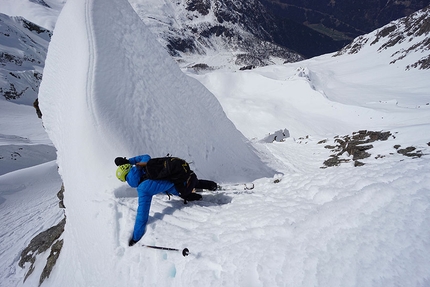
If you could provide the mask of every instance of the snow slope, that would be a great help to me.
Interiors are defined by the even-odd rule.
[[[56,151],[48,137],[42,125],[42,121],[37,116],[34,108],[26,105],[19,105],[0,99],[0,112],[1,116],[0,125],[0,175],[13,171],[53,160],[56,158]]]
[[[323,137],[348,134],[361,129],[382,130],[413,125],[422,125],[422,133],[414,136],[424,141],[428,138],[426,132],[430,118],[428,71],[416,70],[405,71],[404,66],[389,65],[385,55],[378,55],[375,50],[357,55],[346,55],[334,58],[329,55],[297,63],[280,66],[271,66],[241,73],[225,71],[216,71],[202,75],[190,74],[201,82],[217,96],[229,116],[246,137],[260,139],[269,134],[281,129],[288,129],[294,138],[309,135]]]
[[[184,158],[192,162],[196,175],[220,181],[246,181],[275,174],[258,157],[245,138],[226,116],[216,98],[195,80],[183,74],[175,63],[159,45],[126,0],[106,2],[102,1],[75,1],[66,3],[56,24],[55,32],[49,47],[39,98],[45,127],[57,150],[59,170],[69,197],[65,202],[68,227],[64,236],[65,242],[63,253],[69,270],[76,270],[77,284],[96,284],[106,285],[119,280],[115,275],[95,279],[94,274],[116,269],[116,261],[101,259],[123,252],[124,234],[116,223],[122,212],[115,208],[114,190],[120,185],[114,175],[115,167],[112,160],[117,156],[131,156],[146,153],[156,156],[163,156],[168,153]],[[100,258],[94,272],[92,258]],[[107,235],[104,231],[107,225],[114,233]],[[102,236],[106,241],[106,245],[97,244]],[[55,278],[69,283],[69,278]],[[86,198],[87,204],[82,204],[82,198]]]
[[[58,223],[62,218],[64,213],[58,206],[58,200],[56,193],[60,190],[62,183],[57,171],[57,166],[55,160],[42,164],[22,169],[0,176],[0,215],[1,219],[0,252],[2,259],[0,262],[0,286],[20,286],[28,269],[23,269],[18,266],[21,252],[36,235]],[[42,258],[37,262],[35,272],[36,274],[40,274],[46,261],[47,254],[43,254]],[[30,286],[37,286],[39,279],[38,277],[32,277],[26,283]]]
[[[200,85],[181,74],[132,12],[126,1],[117,0],[107,3],[81,0],[68,2],[58,21],[48,56],[41,97],[45,125],[58,151],[61,178],[66,185],[65,198],[67,220],[63,249],[53,273],[41,286],[430,286],[430,240],[430,141],[429,70],[405,70],[405,66],[423,56],[412,53],[390,66],[391,56],[401,46],[379,51],[377,46],[366,45],[358,54],[327,55],[294,64],[278,65],[243,72],[215,71],[201,75],[189,74],[207,87],[217,98],[226,114],[277,174],[256,178],[253,190],[244,190],[239,186],[226,185],[223,191],[203,193],[203,201],[185,204],[180,200],[162,195],[154,196],[147,232],[139,243],[130,249],[126,244],[132,231],[137,204],[136,191],[114,179],[113,157],[143,152],[192,154],[199,172],[210,172],[209,166],[193,148],[204,140],[211,144],[234,149],[244,147],[243,137],[234,130],[211,95]],[[35,286],[47,255],[43,253],[37,263],[37,271],[23,284],[24,271],[17,267],[18,255],[34,234],[58,222],[62,211],[53,207],[55,200],[53,192],[60,183],[52,161],[38,166],[0,175],[1,257],[0,286]],[[360,129],[391,131],[392,135],[386,141],[374,142],[364,166],[355,167],[350,163],[322,169],[323,162],[333,153],[323,146],[336,144],[336,135],[348,135]],[[184,132],[180,123],[187,122],[212,133],[196,133],[185,141],[190,150],[178,148],[181,136],[172,132],[168,140],[144,126],[150,115],[164,132],[169,124]],[[169,113],[157,113],[159,106],[153,103],[161,100],[168,107],[180,104],[176,98],[167,98],[169,94],[183,94],[188,105],[198,108],[195,113],[180,113],[173,122]],[[26,129],[16,132],[19,123],[13,129],[6,125],[0,126],[10,143],[21,143],[21,136],[45,141],[43,135]],[[267,143],[264,139],[271,132],[288,129],[291,136],[280,142]],[[190,255],[185,258],[178,252],[147,249],[140,244],[190,249]],[[396,144],[403,148],[414,146],[425,155],[418,158],[405,157],[397,152]],[[209,123],[213,116],[226,131],[222,133]],[[207,104],[214,108],[211,119],[207,117]],[[219,170],[219,163],[212,157],[214,170]],[[3,120],[3,112],[16,106],[10,103],[0,114]],[[243,158],[241,154],[230,152],[232,158]],[[147,90],[159,98],[149,97]]]
[[[32,22],[49,30],[53,30],[59,14],[66,0],[13,0],[15,1],[7,0],[0,0],[0,12],[10,16],[20,16]]]
[[[242,73],[219,71],[200,75],[190,74],[201,82],[216,95],[221,102],[229,117],[248,138],[261,138],[268,133],[287,128],[293,137],[316,135],[323,137],[337,133],[346,134],[359,129],[374,129],[378,130],[415,125],[422,125],[423,131],[427,129],[430,117],[430,92],[428,80],[429,71],[419,67],[409,68],[419,61],[424,61],[430,57],[430,50],[427,44],[430,32],[425,24],[429,19],[428,8],[417,12],[406,18],[395,21],[369,34],[358,38],[348,47],[336,54],[332,54],[282,66],[272,66]],[[423,132],[420,136],[425,139],[427,135]]]

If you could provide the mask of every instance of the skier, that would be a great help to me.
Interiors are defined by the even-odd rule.
[[[181,196],[185,201],[193,201],[202,199],[202,195],[192,192],[193,188],[200,189],[217,190],[217,185],[215,182],[207,180],[199,180],[196,175],[192,172],[188,179],[184,182],[179,184],[166,179],[160,180],[148,179],[147,177],[146,166],[151,157],[146,154],[127,159],[123,157],[117,157],[114,163],[118,166],[116,174],[117,178],[123,182],[127,181],[130,186],[137,189],[138,195],[138,206],[133,233],[129,241],[129,246],[132,246],[141,239],[145,232],[152,198],[155,194],[164,193],[171,195]]]

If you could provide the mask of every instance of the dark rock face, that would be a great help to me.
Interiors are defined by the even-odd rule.
[[[47,277],[48,278],[51,272],[54,267],[59,256],[63,245],[63,239],[59,239],[64,231],[66,220],[65,216],[58,224],[40,233],[33,238],[25,249],[21,253],[18,264],[21,268],[25,268],[27,263],[30,265],[24,279],[24,281],[34,272],[37,256],[51,248],[50,255],[48,256],[46,264],[40,276],[39,287]],[[63,203],[64,185],[63,185],[57,195],[60,201],[59,206],[61,208],[65,208]]]
[[[42,113],[40,109],[39,104],[38,98],[37,97],[33,104],[34,109],[35,108],[37,116],[41,119],[42,117]]]
[[[186,9],[190,11],[196,11],[205,16],[205,15],[209,14],[209,13],[211,6],[211,1],[209,0],[188,0]]]
[[[44,268],[40,277],[39,283],[39,287],[41,285],[46,278],[48,278],[53,268],[54,267],[62,249],[64,240],[62,239],[58,240],[52,245],[50,254],[48,258],[47,257],[47,262]]]
[[[58,199],[60,200],[59,203],[59,208],[63,208],[63,209],[65,208],[64,201],[64,183],[61,187],[60,191],[57,194]]]
[[[192,39],[186,38],[182,38],[178,36],[170,36],[167,38],[168,42],[167,47],[169,51],[169,53],[173,56],[177,56],[179,55],[178,51],[185,53],[194,52],[198,51],[197,50],[197,46],[196,48],[195,43]]]
[[[21,256],[20,260],[18,264],[21,268],[24,268],[26,263],[30,263],[29,269],[25,276],[24,281],[29,277],[34,270],[34,264],[36,260],[36,256],[44,252],[54,245],[54,244],[61,235],[63,233],[66,221],[65,217],[62,221],[56,225],[39,234],[31,240],[30,244],[21,252]],[[44,267],[48,269],[44,273],[45,278],[49,276],[49,273],[52,268]],[[57,257],[58,257],[60,250],[58,249],[59,243],[57,243],[56,248]],[[50,266],[53,266],[52,262]]]

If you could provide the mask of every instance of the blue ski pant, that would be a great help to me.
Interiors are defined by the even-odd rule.
[[[137,242],[141,239],[145,232],[149,214],[152,198],[155,194],[162,193],[166,193],[179,196],[179,194],[174,186],[174,184],[169,181],[165,180],[154,180],[148,179],[139,184],[137,188],[138,196],[138,206],[134,228],[133,235],[133,240]]]

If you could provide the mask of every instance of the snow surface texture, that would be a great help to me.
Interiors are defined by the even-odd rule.
[[[117,254],[127,240],[120,234],[102,235],[109,244],[101,245],[97,244],[107,225],[119,232],[117,224],[122,212],[113,207],[115,196],[112,189],[121,185],[115,177],[115,166],[112,160],[117,156],[132,156],[145,153],[155,156],[163,156],[168,153],[188,160],[199,177],[226,182],[248,181],[265,176],[273,176],[274,172],[261,161],[245,138],[227,117],[216,99],[204,86],[194,79],[186,76],[153,37],[126,0],[106,2],[102,1],[75,1],[66,3],[56,24],[56,28],[49,47],[39,98],[45,127],[57,150],[59,168],[66,190],[70,195],[66,205],[67,221],[70,227],[65,235],[64,258],[82,264],[82,268],[70,268],[77,271],[87,285],[88,276],[94,276],[92,259]],[[101,273],[115,268],[116,261],[105,260],[95,268]],[[106,285],[118,279],[103,276],[97,283]],[[82,197],[96,205],[89,208],[82,208]],[[81,217],[97,219],[88,221],[82,226]],[[90,255],[83,246],[93,249],[94,253]],[[105,200],[112,203],[106,204],[95,203]]]
[[[55,23],[58,17],[59,12],[63,6],[66,0],[0,0],[0,12],[10,16],[21,16],[34,23],[47,29],[52,31],[54,29]]]
[[[0,262],[0,286],[5,287],[20,286],[23,282],[23,278],[28,270],[20,268],[18,264],[22,250],[28,245],[32,238],[56,224],[63,218],[64,212],[58,206],[58,200],[56,193],[60,190],[62,183],[57,171],[57,166],[55,161],[49,162],[11,172],[0,176],[0,214],[1,220],[0,249],[0,253],[2,260]],[[46,258],[49,254],[49,249],[47,254],[43,254],[37,263],[34,273],[40,275],[46,263]],[[27,286],[37,286],[40,279],[36,276],[27,280]]]
[[[16,170],[36,165],[45,162],[55,160],[56,156],[56,151],[42,126],[42,121],[38,119],[35,110],[32,106],[18,105],[7,101],[3,98],[0,102],[0,112],[1,116],[0,125],[0,175]]]
[[[41,88],[40,105],[45,115],[44,122],[48,132],[59,152],[60,169],[62,159],[70,156],[69,147],[62,147],[65,136],[71,138],[68,145],[77,152],[92,149],[101,157],[99,161],[88,167],[90,171],[111,163],[116,156],[132,156],[145,153],[155,156],[164,156],[168,153],[189,160],[198,176],[227,181],[246,181],[273,174],[258,158],[243,136],[226,116],[221,106],[214,96],[197,81],[183,74],[175,63],[160,46],[126,1],[114,1],[110,6],[94,1],[80,1],[75,6],[66,4],[51,44],[44,75],[48,79]],[[70,121],[70,111],[82,110],[80,121]],[[71,36],[68,31],[72,18],[79,19]],[[90,141],[90,137],[97,138],[97,142]]]
[[[69,1],[58,21],[48,56],[41,97],[45,124],[57,149],[61,176],[66,185],[65,200],[67,218],[63,249],[53,273],[41,286],[430,286],[430,192],[429,135],[430,125],[429,70],[403,70],[408,57],[397,62],[398,67],[386,63],[396,46],[381,53],[376,52],[377,47],[364,47],[360,53],[333,58],[329,55],[294,64],[267,67],[243,72],[218,71],[193,76],[203,83],[218,99],[227,115],[279,175],[258,178],[252,191],[226,185],[224,191],[204,194],[203,201],[183,205],[183,201],[162,195],[154,196],[147,232],[140,242],[130,249],[126,244],[132,231],[137,204],[136,192],[114,179],[113,157],[157,147],[161,153],[178,145],[178,134],[172,134],[170,140],[162,140],[145,129],[148,112],[157,120],[162,131],[172,122],[142,105],[158,100],[140,93],[142,85],[165,101],[168,93],[189,95],[191,106],[216,104],[203,88],[180,74],[148,32],[138,22],[126,2],[117,0],[109,3],[98,1]],[[17,267],[18,255],[34,235],[60,221],[61,211],[52,207],[61,184],[53,161],[0,176],[1,255],[0,286],[36,286],[47,254],[38,259],[37,271],[23,284],[24,271]],[[358,129],[389,130],[393,135],[387,141],[374,143],[370,158],[363,160],[364,166],[356,168],[348,163],[335,168],[320,169],[330,153],[319,140],[350,134]],[[12,126],[2,124],[0,132],[9,143],[36,142],[47,143],[40,126],[34,129],[16,128],[29,122],[31,117],[23,117]],[[232,148],[243,147],[241,135],[228,133],[224,134],[214,131],[210,137],[198,133],[185,142],[192,148],[203,140],[215,145],[219,139]],[[208,114],[188,113],[179,114],[173,127],[182,131],[182,122],[192,121],[208,129]],[[393,145],[415,146],[426,154],[419,158],[409,158],[397,153]],[[184,258],[180,252],[145,249],[141,244],[190,249],[190,255]],[[281,142],[264,142],[269,133],[287,129],[290,137]],[[2,121],[7,118],[3,112],[20,106],[0,100]],[[121,35],[124,46],[109,42],[111,35]],[[216,110],[211,112],[223,127],[228,126]],[[30,107],[19,112],[36,116]],[[119,26],[118,30],[109,31],[111,24]],[[141,36],[130,37],[133,31],[139,31]],[[196,89],[201,98],[194,99]],[[196,162],[196,167],[208,168]]]

